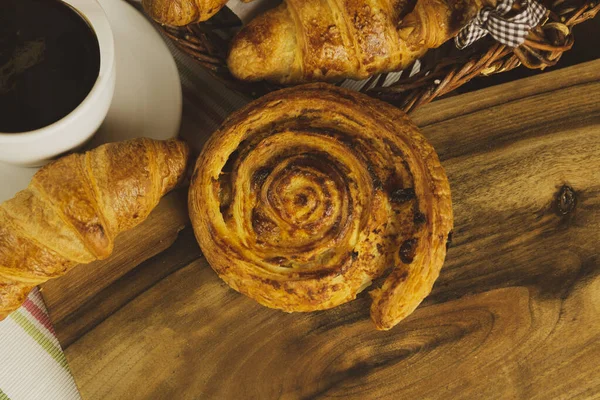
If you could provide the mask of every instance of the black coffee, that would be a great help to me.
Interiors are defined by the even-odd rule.
[[[89,93],[98,77],[100,65],[100,54],[98,41],[95,34],[87,21],[68,5],[58,0],[0,0],[0,133],[12,133],[30,131],[49,125],[61,119],[77,107]]]

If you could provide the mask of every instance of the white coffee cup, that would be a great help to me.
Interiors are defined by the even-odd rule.
[[[92,137],[106,117],[114,92],[116,72],[114,42],[109,22],[101,6],[94,0],[61,0],[78,12],[90,25],[98,40],[100,55],[100,65],[98,78],[87,96],[76,108],[63,118],[47,126],[31,131],[19,133],[0,133],[0,161],[21,166],[39,166],[62,154],[82,145]]]

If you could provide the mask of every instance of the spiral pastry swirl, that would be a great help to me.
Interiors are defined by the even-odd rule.
[[[189,199],[190,214],[197,240],[212,268],[234,289],[269,307],[291,312],[328,309],[352,300],[375,279],[390,271],[381,287],[370,292],[372,299],[371,316],[378,329],[388,330],[412,312],[430,292],[444,261],[448,235],[452,226],[452,209],[448,180],[435,152],[404,113],[389,105],[360,94],[325,84],[310,84],[282,90],[258,99],[232,115],[206,144],[197,162],[191,184]]]

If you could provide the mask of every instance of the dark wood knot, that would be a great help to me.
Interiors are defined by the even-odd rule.
[[[557,214],[561,216],[566,215],[572,212],[575,208],[577,201],[577,197],[575,191],[571,187],[567,185],[563,185],[558,192],[555,199],[556,207]]]

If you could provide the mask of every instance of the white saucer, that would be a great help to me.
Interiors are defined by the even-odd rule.
[[[116,85],[113,99],[107,116],[101,127],[86,148],[92,148],[104,143],[125,140],[137,137],[147,137],[155,139],[168,139],[177,136],[180,127],[182,108],[182,96],[181,85],[176,65],[169,50],[161,37],[143,15],[123,0],[98,0],[106,13],[111,25],[115,41],[116,69]],[[10,199],[20,190],[26,188],[37,168],[25,168],[0,163],[0,202]]]

